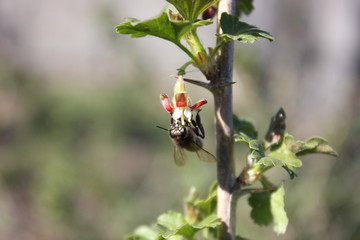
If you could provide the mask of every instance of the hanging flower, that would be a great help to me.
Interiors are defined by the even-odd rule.
[[[195,111],[199,111],[201,106],[207,103],[207,99],[202,99],[195,104],[191,106],[191,102],[186,91],[184,81],[182,76],[178,76],[178,79],[174,87],[174,96],[171,104],[168,97],[165,93],[160,94],[160,98],[163,108],[172,115],[172,117],[175,122],[181,121],[181,124],[185,126],[186,122],[190,123],[192,118],[192,111],[197,110]]]

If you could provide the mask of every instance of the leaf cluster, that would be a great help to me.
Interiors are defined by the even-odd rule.
[[[252,43],[260,38],[264,38],[271,41],[275,39],[267,32],[259,29],[257,27],[238,20],[242,14],[249,14],[253,9],[252,0],[241,1],[237,1],[237,10],[235,15],[230,15],[226,13],[222,13],[220,17],[220,26],[223,33],[218,35],[218,40],[215,46],[207,48],[201,42],[197,34],[197,28],[214,23],[211,19],[204,20],[200,19],[201,14],[209,8],[217,5],[220,0],[167,0],[169,6],[165,8],[158,16],[150,19],[141,21],[133,18],[125,18],[126,21],[116,26],[116,31],[120,34],[127,34],[135,38],[147,36],[153,36],[161,38],[171,42],[178,46],[182,50],[192,59],[189,62],[184,64],[179,70],[179,75],[184,75],[186,67],[192,64],[204,73],[205,75],[213,65],[216,57],[219,50],[225,43],[233,40],[237,40],[243,43]]]
[[[267,133],[263,139],[257,139],[258,133],[255,128],[249,121],[241,120],[235,116],[234,119],[234,141],[247,144],[249,149],[249,160],[247,165],[239,177],[243,186],[250,186],[259,180],[264,188],[259,191],[250,192],[249,203],[252,208],[251,216],[256,224],[263,225],[267,225],[274,222],[274,232],[281,234],[285,232],[288,221],[284,207],[284,199],[285,193],[283,184],[277,187],[268,181],[264,174],[267,171],[275,167],[283,167],[287,172],[292,180],[297,174],[298,170],[303,164],[299,157],[308,154],[319,153],[337,156],[337,154],[324,138],[317,137],[313,137],[305,141],[296,140],[293,136],[287,133],[285,121],[286,116],[285,111],[281,108],[271,119]]]
[[[185,202],[185,209],[184,214],[173,211],[169,211],[159,216],[155,224],[151,226],[146,226],[144,225],[139,227],[131,234],[126,238],[129,240],[156,240],[169,239],[174,240],[193,239],[196,234],[202,233],[204,237],[208,239],[211,236],[215,238],[217,230],[221,223],[215,212],[217,199],[217,193],[216,191],[217,185],[215,182],[210,189],[208,196],[204,199],[199,198],[198,193],[193,188]]]

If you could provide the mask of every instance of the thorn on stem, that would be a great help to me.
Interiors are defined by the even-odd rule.
[[[225,87],[237,83],[235,82],[218,83],[214,84],[210,82],[208,83],[201,81],[185,78],[184,77],[184,81],[188,82],[195,85],[202,87],[212,92],[220,88],[224,88]]]

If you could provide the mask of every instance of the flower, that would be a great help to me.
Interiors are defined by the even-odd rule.
[[[191,105],[191,102],[186,91],[184,81],[182,76],[179,75],[174,87],[174,96],[171,104],[168,97],[165,93],[160,94],[160,98],[163,108],[172,115],[172,117],[175,122],[181,121],[181,124],[184,125],[191,122],[192,116],[192,111],[199,111],[201,106],[207,103],[207,99],[202,99],[193,105]]]

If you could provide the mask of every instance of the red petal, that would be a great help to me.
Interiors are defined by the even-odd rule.
[[[186,107],[188,102],[187,103],[187,98],[185,93],[179,93],[175,95],[175,101],[176,107]]]
[[[163,107],[167,112],[172,113],[174,109],[171,105],[167,95],[163,93],[161,94],[160,95],[160,99]]]
[[[207,103],[207,100],[205,99],[201,99],[201,100],[197,102],[197,103],[190,107],[192,110],[196,109]]]

